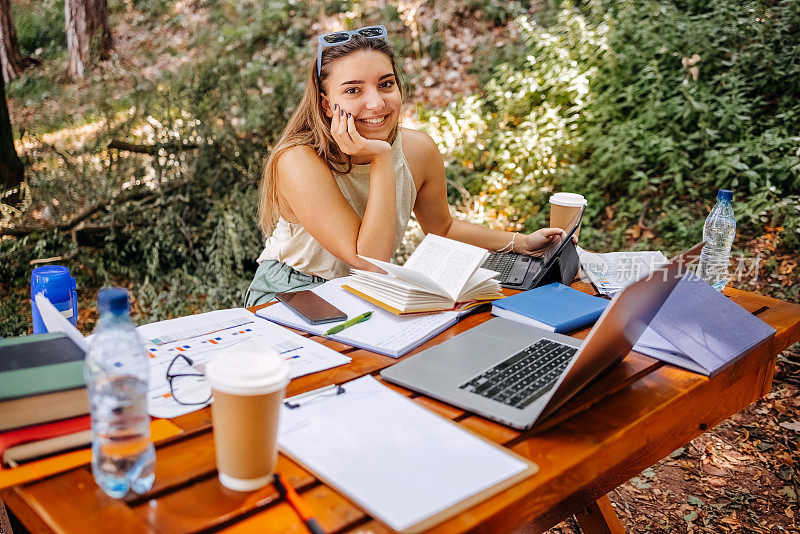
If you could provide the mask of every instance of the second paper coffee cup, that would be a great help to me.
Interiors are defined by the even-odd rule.
[[[552,195],[549,200],[551,209],[550,216],[550,227],[561,228],[567,231],[567,227],[572,219],[588,201],[581,195],[576,193],[558,192]],[[580,231],[580,226],[574,235],[578,236]]]
[[[223,352],[207,367],[207,376],[212,386],[214,401],[212,405],[213,430],[219,479],[223,486],[236,491],[250,491],[263,487],[271,481],[277,460],[277,432],[280,407],[286,386],[290,380],[288,363],[272,350],[259,348],[253,345],[246,345]]]

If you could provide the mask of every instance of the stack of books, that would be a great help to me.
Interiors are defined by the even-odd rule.
[[[85,352],[64,334],[53,333],[12,338],[0,339],[0,455],[3,467],[14,467],[20,463],[68,450],[87,446],[91,440],[88,394],[83,375]]]

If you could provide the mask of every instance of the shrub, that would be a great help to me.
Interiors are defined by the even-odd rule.
[[[800,246],[800,97],[800,64],[796,59],[800,44],[800,6],[797,2],[735,1],[608,0],[560,7],[557,13],[543,12],[539,16],[547,25],[518,18],[521,35],[517,55],[525,60],[507,61],[495,67],[484,95],[463,99],[440,111],[420,110],[430,133],[446,147],[447,171],[455,190],[466,188],[473,200],[472,216],[480,219],[485,212],[514,222],[525,220],[528,228],[545,224],[540,208],[553,188],[575,190],[590,198],[586,242],[596,250],[630,247],[678,249],[699,240],[703,221],[720,187],[734,189],[741,234],[757,234],[765,223],[784,228],[779,236],[788,247]]]

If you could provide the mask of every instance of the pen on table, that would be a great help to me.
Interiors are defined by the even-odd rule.
[[[333,327],[324,333],[325,336],[337,333],[349,327],[367,320],[371,317],[373,311],[368,311],[352,319],[350,319],[339,325]]]
[[[284,401],[285,406],[290,409],[295,409],[305,404],[322,395],[328,394],[328,392],[338,395],[345,392],[344,388],[340,385],[333,384],[314,390],[298,395]]]
[[[274,477],[274,484],[281,496],[287,500],[304,522],[309,531],[313,534],[326,534],[317,521],[313,516],[313,513],[306,503],[303,501],[291,485],[286,481],[282,480],[279,474],[275,472]]]

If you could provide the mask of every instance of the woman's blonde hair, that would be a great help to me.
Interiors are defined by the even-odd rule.
[[[324,91],[323,84],[330,74],[332,65],[338,60],[353,53],[361,51],[376,51],[384,54],[390,59],[395,78],[402,97],[403,91],[399,78],[392,48],[382,39],[366,38],[356,35],[349,41],[343,44],[325,49],[322,55],[321,66],[321,73],[317,75],[316,58],[311,62],[304,95],[272,151],[265,159],[264,169],[259,187],[260,196],[258,213],[259,223],[263,233],[269,235],[277,222],[280,212],[277,185],[277,163],[281,155],[287,150],[296,146],[310,146],[331,169],[341,173],[349,173],[352,167],[351,157],[342,152],[330,133],[331,119],[326,116],[323,108],[321,95]],[[397,134],[397,125],[390,134],[389,142],[393,142]]]

